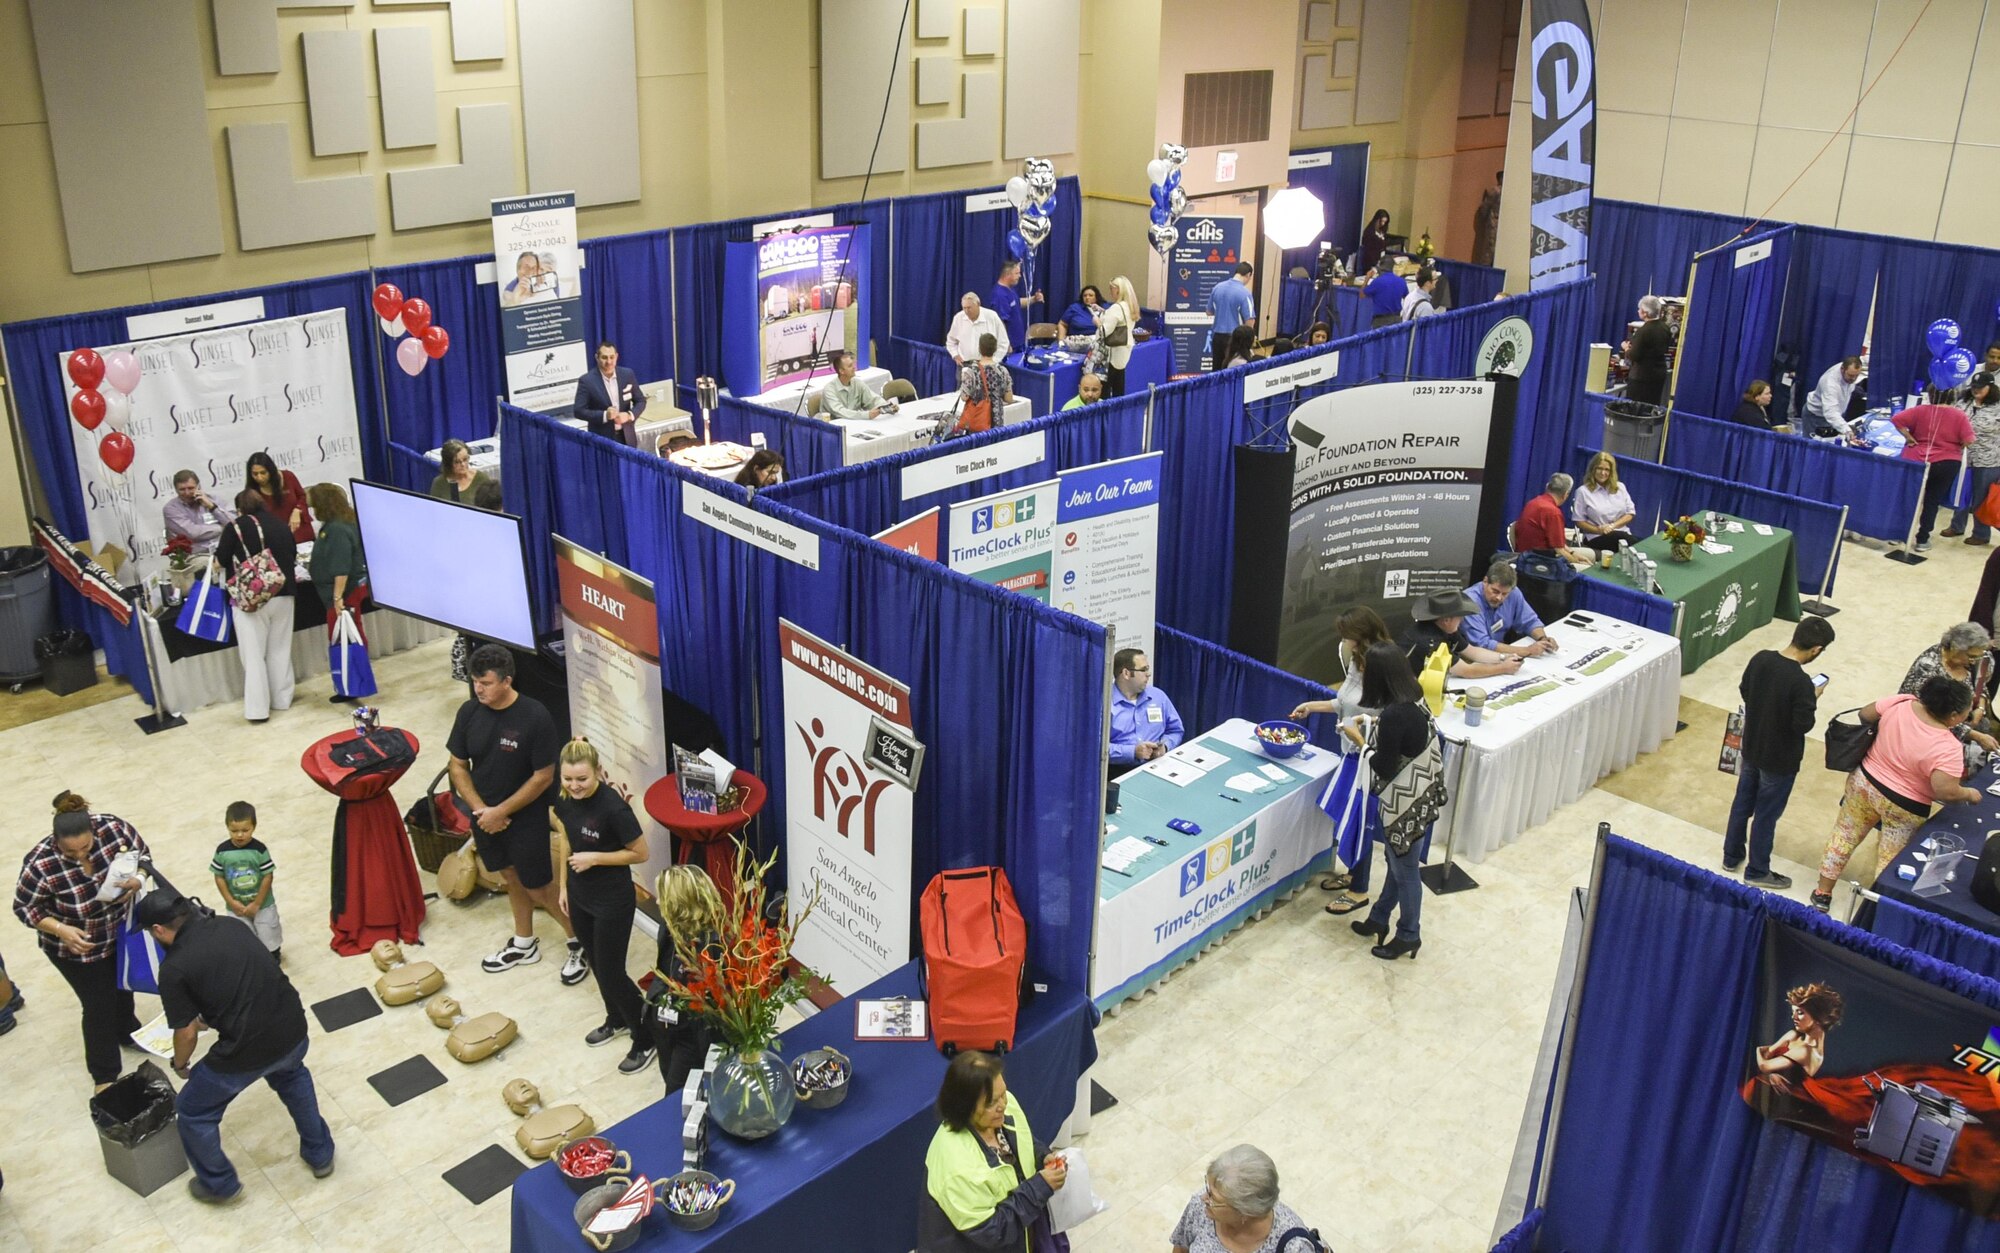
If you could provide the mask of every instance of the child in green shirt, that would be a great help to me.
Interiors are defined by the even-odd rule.
[[[274,898],[275,866],[267,847],[255,837],[257,821],[255,807],[244,800],[229,804],[225,817],[229,837],[218,846],[210,867],[221,898],[231,912],[251,927],[274,957],[281,957],[282,934],[281,922]]]

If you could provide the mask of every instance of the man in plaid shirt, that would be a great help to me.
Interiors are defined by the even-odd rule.
[[[122,1071],[121,1047],[139,1026],[131,993],[117,988],[116,938],[132,892],[142,885],[136,877],[123,879],[111,900],[96,899],[114,859],[126,851],[149,855],[146,844],[131,825],[114,816],[88,814],[81,799],[67,792],[60,797],[51,835],[28,850],[14,897],[14,914],[37,932],[41,948],[76,993],[82,1007],[86,1065],[99,1088],[114,1081]]]

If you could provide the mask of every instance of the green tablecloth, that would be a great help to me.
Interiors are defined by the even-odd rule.
[[[1679,606],[1676,633],[1682,644],[1682,674],[1690,673],[1748,633],[1779,617],[1796,622],[1800,616],[1794,537],[1790,531],[1773,527],[1771,536],[1758,535],[1751,520],[1738,518],[1745,530],[1711,536],[1734,550],[1717,556],[1696,548],[1692,562],[1673,562],[1667,540],[1657,535],[1638,542],[1637,549],[1658,563],[1659,593]],[[1638,585],[1617,570],[1593,566],[1584,575],[1634,589]]]

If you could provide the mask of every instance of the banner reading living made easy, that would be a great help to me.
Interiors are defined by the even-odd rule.
[[[1335,614],[1357,605],[1375,608],[1389,624],[1408,622],[1411,604],[1435,591],[1463,589],[1471,580],[1494,408],[1492,382],[1389,382],[1350,388],[1307,400],[1290,417],[1295,463],[1277,664],[1292,673],[1326,682],[1339,674]]]
[[[574,192],[494,199],[491,210],[496,277],[510,403],[541,412],[565,411],[574,405],[576,382],[589,367],[590,352],[584,341],[581,294],[582,256],[577,233]]]
[[[2000,1013],[1816,937],[1767,920],[1752,1031],[1739,1080],[1741,1096],[1756,1111],[1989,1219],[2000,1217]]]
[[[648,580],[559,535],[554,535],[572,732],[595,746],[608,784],[629,801],[647,837],[649,860],[632,871],[649,889],[657,873],[673,863],[672,839],[639,802],[647,788],[670,772],[664,720],[655,588]]]
[[[823,976],[842,994],[852,993],[907,961],[911,926],[913,789],[870,763],[869,746],[878,722],[906,741],[912,729],[908,687],[782,618],[778,624],[782,677],[788,891],[795,917],[810,899],[816,902],[798,931],[793,953],[801,963]]]
[[[1242,256],[1242,217],[1203,216],[1184,220],[1179,226],[1180,236],[1169,255],[1167,265],[1167,294],[1162,315],[1174,350],[1174,373],[1190,375],[1207,367],[1209,333],[1214,319],[1207,307],[1213,288],[1231,277]]]
[[[1530,289],[1536,291],[1588,276],[1594,179],[1594,49],[1589,11],[1585,0],[1532,0],[1531,99]]]
[[[860,296],[865,281],[853,227],[828,227],[771,235],[757,242],[756,289],[758,298],[759,390],[766,390],[826,371],[828,354],[837,349],[855,350],[865,365],[860,332]]]
[[[163,505],[176,495],[172,477],[181,469],[194,470],[204,491],[219,505],[229,506],[247,483],[245,463],[251,452],[267,451],[281,470],[294,472],[303,487],[326,481],[342,486],[363,475],[346,312],[334,310],[232,327],[97,348],[97,352],[132,351],[142,369],[126,431],[134,445],[134,460],[123,475],[112,473],[102,462],[98,446],[111,429],[106,424],[91,432],[68,422],[87,516],[88,538],[98,552],[112,542],[135,560],[118,572],[128,584],[165,568]],[[67,354],[58,354],[67,380]]]

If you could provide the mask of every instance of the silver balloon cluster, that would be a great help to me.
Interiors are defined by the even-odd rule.
[[[1165,143],[1160,146],[1160,155],[1147,164],[1152,203],[1148,236],[1150,244],[1162,258],[1166,258],[1179,238],[1178,229],[1174,224],[1185,210],[1188,199],[1181,185],[1181,168],[1187,157],[1187,149],[1179,144]]]
[[[1052,229],[1049,207],[1055,195],[1057,183],[1053,163],[1045,159],[1030,158],[1025,160],[1022,174],[1011,177],[1004,186],[1007,199],[1017,212],[1017,222],[1007,239],[1008,253],[1023,265],[1024,291],[1035,291],[1033,272],[1034,262],[1033,250],[1046,241]]]

